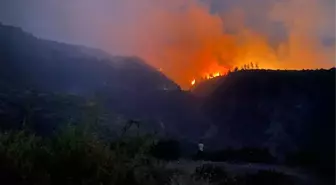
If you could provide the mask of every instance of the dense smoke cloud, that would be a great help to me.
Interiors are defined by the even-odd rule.
[[[162,69],[164,73],[184,87],[188,87],[191,80],[209,73],[225,70],[251,62],[258,63],[261,68],[313,68],[330,67],[334,65],[335,57],[335,1],[331,0],[193,0],[75,0],[68,1],[62,0],[32,0],[23,2],[18,0],[9,1],[2,3],[6,9],[0,12],[0,20],[21,26],[37,35],[48,38],[99,47],[113,54],[124,55],[137,55],[145,59],[149,64]]]

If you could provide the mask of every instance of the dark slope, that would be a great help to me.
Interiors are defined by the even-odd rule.
[[[265,147],[269,148],[271,152],[284,160],[290,158],[296,162],[300,162],[308,163],[319,166],[321,164],[324,169],[330,168],[334,168],[335,140],[335,68],[328,70],[283,71],[281,70],[258,70],[240,71],[232,73],[218,81],[211,93],[204,97],[203,107],[205,111],[217,128],[217,134],[207,142],[220,141],[221,146],[261,147]],[[291,157],[290,153],[296,153]],[[204,84],[203,87],[209,87]]]
[[[39,39],[23,31],[18,28],[6,26],[0,26],[1,70],[2,80],[16,81],[22,88],[22,84],[41,90],[48,91],[72,92],[82,94],[90,93],[110,85],[112,89],[113,84],[119,83],[117,88],[137,90],[140,88],[143,90],[156,90],[165,85],[172,88],[179,88],[176,84],[150,66],[146,65],[141,59],[134,57],[113,57],[101,51],[80,46],[70,45]]]
[[[211,95],[222,83],[225,79],[224,75],[219,77],[216,77],[211,79],[205,80],[195,84],[190,90],[194,95],[200,98],[205,98]]]
[[[0,25],[0,83],[2,98],[2,121],[10,119],[4,115],[8,114],[8,110],[12,110],[16,121],[23,118],[14,115],[18,115],[22,106],[26,103],[26,99],[36,98],[34,102],[41,109],[48,107],[57,114],[60,110],[56,104],[46,103],[44,95],[51,99],[58,99],[55,94],[69,94],[78,96],[82,98],[98,98],[109,111],[122,115],[129,118],[144,120],[152,123],[150,127],[164,130],[171,134],[194,138],[198,138],[207,126],[198,109],[194,104],[194,99],[191,95],[180,90],[179,86],[155,69],[136,57],[123,57],[111,56],[99,50],[39,39],[15,27]],[[24,94],[28,88],[30,93]],[[51,119],[43,120],[47,122],[52,121]],[[191,131],[188,127],[196,128]],[[15,103],[9,101],[11,98]],[[77,109],[73,107],[72,111]]]

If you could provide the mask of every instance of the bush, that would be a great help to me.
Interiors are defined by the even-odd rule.
[[[35,184],[42,184],[48,180],[48,176],[47,172],[43,170],[48,160],[47,153],[48,151],[40,138],[36,136],[25,131],[18,131],[16,132],[10,132],[0,133],[0,178],[2,182],[12,182],[13,184],[17,184],[25,182],[29,182],[35,179]]]
[[[80,184],[130,184],[134,185],[141,184],[145,184],[168,181],[171,173],[167,170],[153,166],[153,161],[148,154],[152,142],[150,136],[126,137],[120,138],[113,143],[114,147],[112,150],[110,144],[97,139],[96,135],[83,127],[69,125],[54,136],[49,138],[42,138],[26,131],[16,131],[0,134],[0,176],[2,183],[15,184],[44,184],[42,185],[65,184],[73,185]]]

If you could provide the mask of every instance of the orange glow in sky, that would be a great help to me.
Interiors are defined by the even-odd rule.
[[[200,79],[223,75],[237,67],[241,67],[245,64],[256,63],[262,68],[277,69],[330,68],[335,59],[335,46],[326,47],[322,44],[317,36],[325,25],[330,25],[324,10],[319,0],[300,0],[274,1],[258,20],[264,29],[271,29],[270,25],[264,24],[265,20],[281,23],[286,31],[287,37],[273,45],[269,34],[251,27],[247,24],[248,10],[238,7],[223,12],[211,13],[210,8],[207,4],[192,0],[178,0],[156,1],[146,0],[140,1],[125,0],[125,6],[133,6],[137,24],[131,25],[127,19],[120,23],[122,26],[111,25],[111,29],[106,29],[106,37],[101,38],[108,44],[120,43],[117,48],[124,49],[126,54],[130,53],[140,57],[153,66],[161,71],[184,89],[188,89]],[[118,33],[118,37],[111,37],[112,33]],[[235,30],[229,33],[224,30]],[[305,11],[301,11],[303,6],[305,7]],[[248,9],[258,8],[256,6]]]

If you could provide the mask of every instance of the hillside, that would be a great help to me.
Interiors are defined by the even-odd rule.
[[[27,99],[32,100],[31,110],[43,110],[64,119],[53,119],[54,117],[45,118],[43,111],[37,111],[34,120],[41,124],[46,124],[75,117],[77,108],[62,109],[67,105],[56,100],[65,101],[63,97],[67,97],[66,101],[77,102],[74,107],[81,107],[88,99],[98,101],[108,113],[122,116],[129,119],[135,119],[150,123],[149,127],[171,135],[193,138],[199,138],[207,126],[206,122],[195,103],[193,96],[180,90],[180,87],[163,74],[136,57],[111,56],[105,52],[95,49],[40,39],[18,28],[0,24],[0,106],[0,120],[6,120],[7,124],[24,119],[23,107],[27,107]],[[194,126],[195,130],[189,131],[190,124]]]
[[[20,87],[25,85],[38,90],[44,91],[73,93],[82,95],[91,94],[100,89],[107,88],[111,90],[118,84],[118,90],[138,90],[140,87],[143,91],[158,90],[162,90],[164,86],[171,89],[178,89],[177,85],[162,74],[138,58],[134,57],[125,57],[111,56],[102,51],[81,46],[72,45],[39,39],[30,34],[23,31],[19,28],[8,26],[0,25],[1,56],[1,81],[8,81],[17,83],[21,82]]]
[[[216,128],[217,135],[207,141],[211,146],[216,140],[220,147],[264,147],[269,149],[271,153],[284,160],[288,159],[288,154],[297,152],[303,155],[300,160],[312,157],[310,163],[328,165],[329,167],[333,166],[334,157],[335,115],[335,68],[327,70],[307,70],[297,71],[275,70],[244,70],[231,73],[227,76],[219,78],[215,81],[203,82],[212,84],[201,84],[194,93],[205,92],[202,88],[207,87],[212,87],[214,88],[206,91],[211,92],[203,96],[203,109],[212,120]]]

